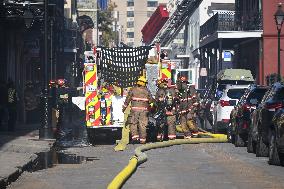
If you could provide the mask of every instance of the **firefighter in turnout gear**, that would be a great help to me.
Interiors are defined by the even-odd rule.
[[[168,87],[168,80],[166,79],[159,79],[161,80],[157,80],[158,90],[155,98],[158,110],[164,112],[165,116],[165,121],[159,124],[161,124],[162,125],[158,125],[158,129],[157,138],[158,141],[162,141],[165,136],[163,136],[163,133],[165,125],[163,124],[166,124],[168,129],[168,137],[171,141],[172,140],[176,139],[176,130],[175,126],[176,118],[176,103],[177,91],[172,87]]]
[[[180,116],[180,120],[182,129],[184,133],[184,138],[190,138],[198,132],[198,128],[196,122],[196,113],[198,105],[198,100],[196,91],[194,86],[192,86],[188,87],[188,82],[186,78],[184,77],[180,77],[177,83],[177,88],[179,92],[180,103],[178,113],[179,111]]]
[[[146,78],[142,76],[138,79],[137,86],[134,87],[130,89],[126,98],[123,108],[123,113],[131,101],[131,106],[130,117],[129,122],[131,135],[133,143],[138,143],[140,142],[142,144],[146,143],[146,138],[147,136],[146,129],[148,122],[148,109],[150,106],[150,104],[154,102],[154,100],[151,95],[150,91],[146,88]]]

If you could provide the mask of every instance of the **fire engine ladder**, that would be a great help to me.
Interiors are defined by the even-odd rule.
[[[181,0],[177,7],[175,11],[172,15],[167,21],[159,32],[153,40],[151,44],[156,43],[156,42],[161,44],[161,46],[167,46],[176,36],[188,20],[193,13],[198,7],[202,1],[203,0]]]

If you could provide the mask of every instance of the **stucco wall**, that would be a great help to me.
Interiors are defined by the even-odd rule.
[[[276,12],[278,3],[281,2],[283,3],[283,8],[282,8],[284,11],[284,0],[263,0],[263,30],[264,28],[263,34],[263,61],[261,67],[261,71],[262,79],[261,83],[265,83],[265,76],[272,73],[277,73],[278,65],[277,67],[278,59],[278,50],[277,31],[275,22],[274,17],[274,13]],[[283,77],[284,73],[284,51],[281,51],[281,74]],[[284,26],[282,26],[281,41],[281,48],[284,49]]]

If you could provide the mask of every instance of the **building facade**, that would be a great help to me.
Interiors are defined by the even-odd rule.
[[[116,14],[116,27],[115,27],[119,33],[120,38],[119,42],[120,41],[124,43],[129,46],[138,46],[142,45],[142,35],[141,30],[158,6],[161,2],[166,4],[169,0],[113,0],[111,1],[115,3],[117,7],[115,8]]]

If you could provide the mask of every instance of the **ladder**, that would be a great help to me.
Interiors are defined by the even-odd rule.
[[[203,0],[181,0],[177,6],[176,10],[174,12],[161,29],[153,40],[151,44],[158,43],[159,43],[164,47],[168,45],[176,36],[177,35],[193,13],[199,6],[202,1]]]

